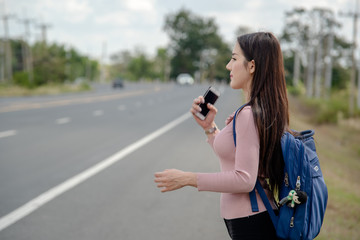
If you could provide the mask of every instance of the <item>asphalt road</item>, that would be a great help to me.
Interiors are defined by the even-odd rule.
[[[187,113],[194,98],[204,93],[209,85],[179,86],[172,84],[152,84],[140,83],[127,85],[124,89],[112,90],[108,86],[98,85],[95,92],[46,97],[8,98],[0,99],[0,221],[10,221],[9,215],[53,188],[59,189],[59,185],[112,157],[117,160],[107,167],[47,200],[41,199],[44,203],[35,206],[31,211],[0,230],[0,239],[32,240],[67,239],[122,239],[229,239],[222,219],[219,213],[219,193],[199,192],[195,189],[189,187],[173,192],[161,193],[153,181],[153,174],[164,169],[173,168],[197,172],[212,172],[220,170],[218,160],[206,141],[204,133]],[[241,103],[240,93],[224,85],[214,85],[223,92],[216,105],[219,110],[217,120],[219,127],[223,126],[225,120]],[[120,158],[113,154],[125,152],[129,146],[132,150]],[[132,146],[155,132],[159,135],[153,135],[140,145]],[[179,122],[167,129],[162,128],[175,120]]]

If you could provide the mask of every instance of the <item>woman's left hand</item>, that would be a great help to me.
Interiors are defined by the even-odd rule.
[[[162,188],[160,192],[166,192],[176,190],[181,188],[185,186],[190,186],[197,187],[196,180],[196,174],[194,173],[189,172],[185,172],[175,169],[167,169],[162,172],[155,173],[155,180],[153,180],[157,183],[157,187]]]

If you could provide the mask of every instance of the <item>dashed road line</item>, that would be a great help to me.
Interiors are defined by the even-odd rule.
[[[0,138],[3,138],[13,136],[17,134],[17,131],[15,130],[9,130],[1,132],[0,133]]]
[[[104,114],[103,110],[97,110],[93,112],[93,116],[100,116],[104,115]]]
[[[10,112],[24,110],[35,109],[39,109],[55,107],[71,105],[76,104],[85,104],[97,102],[101,102],[137,96],[158,91],[160,91],[160,88],[154,88],[152,89],[132,91],[130,92],[118,93],[109,95],[93,96],[77,98],[68,99],[56,100],[45,102],[29,102],[31,103],[26,102],[16,103],[6,106],[0,107],[0,112]]]
[[[55,123],[60,125],[69,123],[71,120],[71,118],[67,117],[62,118],[56,119]]]

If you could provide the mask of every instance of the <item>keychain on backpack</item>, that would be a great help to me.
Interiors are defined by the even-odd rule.
[[[305,192],[298,190],[291,190],[288,195],[289,196],[284,197],[279,203],[279,206],[283,206],[285,204],[289,203],[288,206],[292,208],[296,207],[295,206],[295,203],[299,205],[305,203],[307,200],[307,196],[306,192]]]

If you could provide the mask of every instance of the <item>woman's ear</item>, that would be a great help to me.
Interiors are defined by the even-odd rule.
[[[250,60],[252,61],[248,62],[248,66],[249,68],[250,74],[254,74],[255,70],[255,61],[254,60]]]

